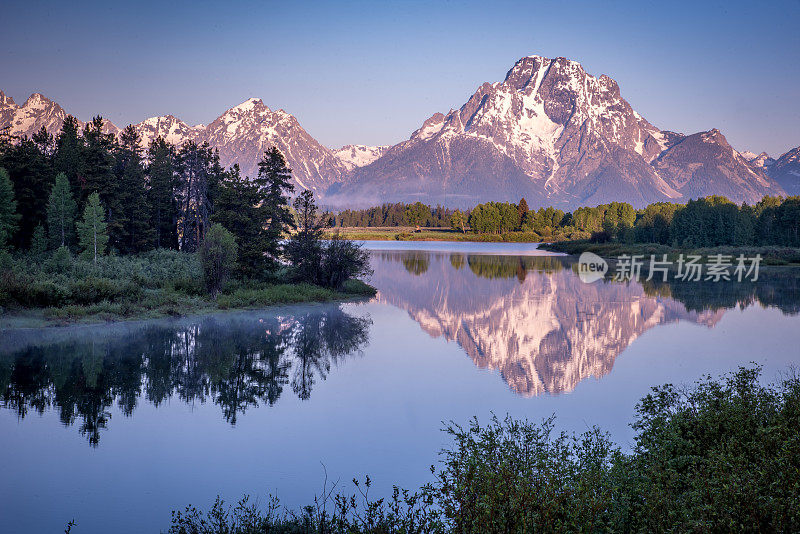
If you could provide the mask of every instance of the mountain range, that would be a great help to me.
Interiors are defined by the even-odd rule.
[[[633,109],[622,96],[617,82],[605,75],[597,77],[586,72],[580,63],[564,58],[529,56],[517,61],[501,82],[483,83],[461,107],[432,115],[406,140],[392,146],[348,145],[334,150],[322,145],[302,127],[296,118],[282,109],[273,110],[255,97],[227,110],[208,125],[190,125],[171,115],[149,118],[135,125],[144,148],[158,135],[177,145],[190,140],[219,148],[222,165],[239,164],[244,175],[255,176],[260,155],[274,144],[285,154],[297,186],[315,191],[328,206],[365,206],[391,201],[421,201],[465,208],[489,200],[515,201],[524,196],[531,206],[553,205],[569,209],[613,201],[627,201],[638,207],[655,201],[681,201],[717,193],[737,202],[755,202],[764,195],[800,194],[800,146],[777,158],[735,150],[718,129],[686,135],[658,129]],[[67,113],[60,105],[35,92],[20,106],[0,91],[0,128],[8,127],[12,136],[31,136],[42,127],[56,134]],[[106,120],[106,130],[117,134],[121,129]]]

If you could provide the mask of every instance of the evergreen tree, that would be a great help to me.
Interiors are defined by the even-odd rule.
[[[267,255],[267,270],[273,270],[277,268],[277,261],[282,252],[280,242],[284,235],[294,228],[294,220],[288,204],[288,198],[284,195],[294,192],[294,187],[291,182],[291,170],[287,167],[285,158],[275,146],[266,151],[259,164],[259,174],[255,181],[259,188],[259,193],[266,211],[267,219],[266,229],[261,244],[261,248]]]
[[[49,230],[51,245],[53,249],[71,245],[72,241],[77,205],[73,198],[71,188],[65,173],[59,173],[51,190],[47,206],[47,223]]]
[[[322,236],[325,218],[318,215],[318,209],[314,200],[313,193],[309,190],[303,190],[294,201],[293,205],[296,213],[298,230],[289,241],[286,246],[286,255],[293,267],[295,276],[299,280],[312,283],[320,283],[321,267],[323,256]]]
[[[165,248],[178,249],[178,243],[177,232],[178,210],[176,201],[175,156],[174,148],[159,136],[151,142],[148,153],[149,165],[147,171],[150,187],[148,191],[148,203],[150,210],[150,218],[154,233],[154,245],[158,248]]]
[[[216,168],[214,153],[206,143],[199,145],[189,140],[178,151],[176,159],[176,167],[179,178],[178,196],[179,204],[178,229],[180,250],[196,251],[202,241],[209,223],[212,210],[209,184],[214,185]],[[212,195],[216,187],[211,187]]]
[[[17,212],[17,203],[15,199],[13,185],[6,170],[0,167],[0,250],[4,250],[14,234],[17,230],[20,216]]]
[[[46,214],[46,200],[53,182],[52,166],[49,157],[42,153],[36,143],[26,138],[22,138],[15,144],[5,144],[0,155],[0,167],[5,168],[12,183],[17,204],[17,211],[21,216],[17,231],[11,243],[15,248],[28,249],[34,228],[45,220]]]
[[[105,211],[101,203],[99,194],[95,192],[88,197],[82,220],[78,222],[78,232],[79,242],[83,255],[88,258],[92,258],[95,263],[98,256],[104,254],[107,244],[109,240],[107,224],[105,218]]]
[[[266,267],[262,246],[264,239],[265,228],[268,222],[266,206],[263,205],[258,185],[254,182],[240,175],[239,164],[235,164],[226,174],[220,186],[212,221],[220,224],[231,232],[235,237],[238,244],[238,270],[247,277],[255,277],[263,275]]]
[[[96,116],[91,122],[86,124],[83,135],[85,143],[83,154],[83,167],[81,200],[85,200],[89,192],[97,193],[107,212],[108,228],[112,246],[119,248],[125,221],[121,204],[121,184],[114,172],[116,143],[114,135],[103,132],[103,117]]]
[[[118,181],[121,185],[119,203],[121,211],[118,220],[118,231],[115,242],[121,251],[129,253],[139,252],[152,248],[154,229],[148,216],[150,212],[147,203],[147,193],[145,187],[145,174],[141,158],[140,137],[133,126],[129,125],[120,133],[116,156],[116,172]]]
[[[83,140],[79,135],[79,126],[77,120],[69,114],[65,119],[55,142],[55,152],[53,158],[54,173],[64,173],[67,177],[72,189],[73,197],[81,202],[85,198],[83,194],[85,187],[85,179],[83,173],[84,165]]]
[[[520,201],[517,207],[521,223],[524,224],[528,216],[529,208],[528,204],[524,196]]]
[[[48,248],[48,242],[43,224],[39,224],[34,230],[31,245],[30,252],[35,257],[40,258],[44,255]]]

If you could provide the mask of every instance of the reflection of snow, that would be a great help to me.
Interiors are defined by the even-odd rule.
[[[551,273],[528,271],[521,282],[516,278],[481,278],[467,267],[453,270],[447,254],[431,254],[429,270],[416,276],[406,273],[401,262],[385,258],[375,262],[375,274],[372,281],[379,289],[378,299],[406,310],[429,335],[457,342],[479,367],[499,370],[513,391],[525,396],[572,391],[581,380],[593,376],[598,378],[610,372],[615,359],[640,335],[656,325],[685,320],[712,326],[721,318],[722,312],[689,312],[681,303],[666,297],[648,296],[639,284],[599,283],[584,285],[568,267]]]

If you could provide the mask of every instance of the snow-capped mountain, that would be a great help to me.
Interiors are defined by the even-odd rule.
[[[200,124],[195,126],[190,126],[172,115],[165,115],[167,116],[152,117],[134,126],[141,137],[140,144],[143,148],[147,148],[155,138],[161,137],[171,144],[178,146],[189,140],[197,140],[199,136],[203,134],[204,125]]]
[[[621,199],[639,205],[661,200],[684,201],[689,198],[723,191],[736,201],[753,201],[768,193],[779,194],[784,191],[761,170],[742,158],[716,129],[691,136],[660,130],[639,115],[621,95],[617,82],[605,75],[598,77],[588,74],[580,64],[569,59],[532,56],[519,59],[501,83],[483,83],[468,101],[458,109],[432,115],[408,140],[391,147],[373,163],[353,170],[350,182],[337,191],[342,200],[360,198],[365,205],[386,200],[417,200],[467,205],[486,200],[516,200],[524,195],[532,205],[590,205]]]
[[[244,175],[256,176],[258,161],[266,148],[277,146],[288,160],[297,186],[316,191],[328,206],[374,205],[389,201],[419,201],[464,207],[491,200],[516,200],[524,196],[532,207],[554,205],[567,209],[613,201],[626,201],[638,206],[657,201],[683,202],[703,195],[722,194],[735,201],[754,203],[764,195],[787,194],[782,185],[796,192],[796,160],[791,151],[774,162],[766,154],[737,153],[718,129],[687,135],[658,129],[635,111],[621,95],[619,86],[611,77],[588,74],[580,63],[564,58],[529,56],[517,61],[501,82],[484,83],[460,108],[432,115],[405,141],[393,146],[348,145],[332,151],[315,140],[289,112],[272,110],[255,97],[225,111],[210,124],[191,126],[171,115],[150,118],[136,125],[144,148],[158,135],[177,145],[189,140],[217,147],[224,167],[238,162]],[[56,134],[67,113],[57,104],[35,92],[21,107],[0,91],[0,127],[9,126],[11,135],[31,135],[43,126]],[[107,131],[118,132],[119,128],[107,121]]]
[[[764,169],[766,169],[774,163],[775,159],[769,156],[766,152],[761,152],[759,155],[749,151],[739,152],[750,164],[750,165]]]
[[[272,111],[260,99],[252,98],[226,111],[207,126],[202,124],[191,126],[172,115],[152,117],[134,125],[141,138],[140,144],[144,149],[158,136],[177,146],[187,141],[206,142],[219,150],[221,163],[225,168],[239,162],[242,174],[253,177],[258,174],[258,162],[266,149],[276,145],[286,158],[296,185],[301,188],[309,188],[320,194],[332,184],[343,180],[348,168],[331,150],[323,146],[305,131],[294,116],[282,110]],[[38,93],[31,95],[23,106],[17,106],[12,98],[0,92],[0,128],[10,125],[9,134],[18,137],[30,137],[43,126],[54,135],[60,130],[67,113],[61,106]],[[105,121],[105,131],[118,134],[121,130],[109,121]],[[382,147],[364,147],[365,150],[374,150],[376,158]],[[363,153],[360,160],[366,161],[367,156]],[[81,129],[85,123],[78,121]]]
[[[228,166],[238,161],[243,173],[254,177],[258,171],[257,164],[266,149],[274,145],[281,150],[293,172],[293,178],[299,187],[321,193],[333,183],[341,181],[346,173],[346,168],[330,149],[323,146],[304,130],[295,117],[281,109],[272,112],[260,99],[252,98],[228,110],[208,125],[199,136],[199,140],[205,141],[219,149],[221,162]]]
[[[48,132],[55,134],[60,130],[63,122],[67,115],[65,111],[60,105],[38,93],[31,94],[22,106],[18,106],[13,99],[0,91],[0,128],[9,127],[8,133],[13,136],[18,137],[26,136],[30,138],[44,126]],[[106,120],[104,126],[104,132],[117,134],[120,130],[114,124]],[[78,121],[80,127],[83,128],[84,122]]]
[[[339,159],[348,171],[358,167],[362,167],[371,163],[383,155],[389,147],[388,145],[380,146],[354,145],[347,145],[333,151],[334,155]]]

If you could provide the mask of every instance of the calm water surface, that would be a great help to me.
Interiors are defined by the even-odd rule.
[[[561,429],[580,431],[598,424],[624,446],[632,441],[631,420],[636,400],[658,383],[689,383],[704,373],[718,374],[757,361],[769,382],[800,361],[800,272],[790,269],[765,270],[757,283],[683,284],[581,283],[569,258],[550,255],[529,244],[420,243],[373,242],[374,283],[379,295],[368,303],[296,306],[253,312],[120,325],[0,332],[0,515],[2,532],[60,532],[72,517],[79,524],[72,532],[157,532],[168,529],[171,510],[192,504],[207,508],[218,493],[231,502],[245,493],[278,495],[286,506],[306,505],[321,488],[325,474],[349,491],[349,479],[369,474],[375,482],[374,494],[388,492],[392,484],[414,488],[427,481],[438,450],[448,442],[440,430],[443,421],[465,422],[474,415],[484,420],[493,413],[537,420],[556,414]]]

